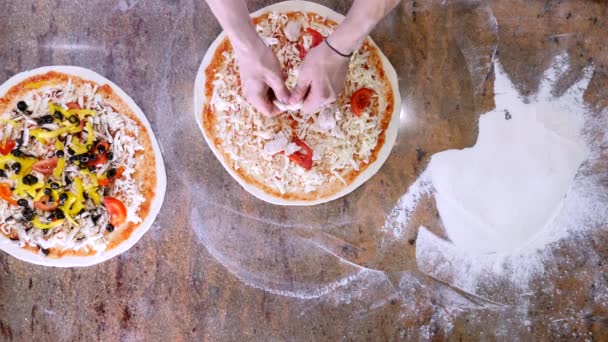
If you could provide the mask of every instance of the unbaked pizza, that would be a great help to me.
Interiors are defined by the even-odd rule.
[[[386,141],[387,130],[395,113],[397,88],[386,73],[387,67],[392,68],[369,37],[352,57],[344,89],[335,103],[312,115],[307,115],[295,108],[285,107],[283,115],[267,118],[246,102],[242,94],[238,68],[229,39],[224,36],[216,46],[204,70],[204,104],[202,110],[202,128],[209,144],[232,174],[247,188],[255,187],[260,198],[279,204],[294,204],[318,203],[334,198],[355,182],[377,159]],[[258,33],[276,55],[287,78],[286,83],[289,88],[296,87],[298,71],[308,51],[321,43],[338,25],[333,19],[312,12],[296,11],[283,12],[272,11],[253,18]]]
[[[157,195],[157,184],[158,170],[150,133],[128,104],[108,84],[100,84],[71,74],[50,71],[24,78],[5,92],[0,99],[0,233],[13,244],[45,258],[81,257],[94,256],[124,244],[150,213],[152,201]]]

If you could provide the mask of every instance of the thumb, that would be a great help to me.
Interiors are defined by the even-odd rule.
[[[290,93],[285,84],[283,80],[279,78],[275,78],[268,82],[270,87],[273,91],[275,96],[280,102],[285,104],[289,103],[290,95]]]
[[[300,79],[292,92],[291,96],[289,99],[289,104],[295,104],[303,102],[303,101],[307,94],[310,88],[310,82],[305,79]]]

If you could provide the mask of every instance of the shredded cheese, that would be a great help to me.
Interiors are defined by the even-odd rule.
[[[292,107],[287,114],[272,118],[261,115],[243,98],[234,56],[231,52],[224,52],[225,61],[216,71],[213,83],[214,87],[210,102],[216,119],[214,129],[223,150],[228,157],[234,170],[241,170],[282,194],[289,193],[308,193],[316,191],[330,183],[337,182],[347,185],[344,176],[368,163],[378,143],[382,130],[381,124],[386,112],[386,101],[382,98],[385,94],[376,94],[371,101],[376,104],[359,116],[354,115],[350,107],[350,96],[357,90],[364,87],[376,90],[382,89],[376,75],[378,71],[376,66],[368,62],[370,52],[355,53],[350,64],[344,91],[336,103],[313,115],[307,115]],[[310,27],[327,37],[333,30],[333,25],[325,25],[323,18],[315,17],[302,13],[295,19],[274,11],[263,21],[256,26],[257,32],[274,51],[284,71],[288,76],[286,83],[288,87],[294,87],[297,81],[298,70],[302,62],[297,45],[301,43],[308,51],[312,43],[312,36],[305,30]],[[305,142],[313,151],[313,168],[308,171],[289,160],[287,156],[301,150],[292,141],[295,136]]]
[[[86,83],[76,87],[70,79],[67,84],[37,83],[30,87],[31,91],[21,100],[26,102],[31,113],[25,114],[16,109],[0,114],[0,138],[22,139],[21,151],[31,157],[42,160],[53,157],[60,143],[56,144],[57,138],[44,141],[31,136],[34,129],[58,130],[66,121],[39,126],[36,120],[49,115],[53,115],[55,111],[68,112],[68,103],[77,101],[83,113],[94,114],[82,118],[86,123],[86,128],[82,133],[81,145],[91,145],[93,141],[106,141],[110,143],[114,159],[94,171],[81,170],[74,163],[67,163],[50,177],[33,170],[27,170],[40,180],[39,184],[23,188],[42,193],[42,188],[49,185],[40,182],[56,182],[62,185],[61,191],[71,195],[85,189],[86,195],[81,205],[83,210],[76,213],[65,213],[66,219],[56,227],[49,229],[39,229],[32,226],[24,217],[22,207],[11,205],[0,199],[0,231],[22,247],[27,245],[45,249],[54,248],[88,252],[92,250],[98,253],[106,249],[108,242],[106,227],[109,222],[109,216],[105,208],[99,204],[102,196],[112,196],[121,200],[127,208],[127,221],[138,223],[142,221],[138,211],[145,200],[133,176],[136,164],[136,153],[143,149],[138,140],[139,128],[136,122],[124,115],[115,111],[97,91],[97,86]],[[98,187],[97,181],[110,167],[110,163],[112,168],[125,167],[121,177],[115,180],[114,184],[106,188]],[[78,138],[76,134],[61,135],[65,140],[64,157],[69,159],[68,146],[77,146]],[[18,175],[9,175],[8,179],[0,177],[0,182],[7,183],[13,187],[17,186]],[[45,222],[50,213],[35,209],[36,219]],[[33,209],[34,198],[26,198],[29,207]],[[54,201],[58,200],[59,191],[53,191]],[[5,124],[6,120],[19,125]],[[7,165],[0,165],[9,173]],[[29,196],[34,197],[35,192],[31,192]]]

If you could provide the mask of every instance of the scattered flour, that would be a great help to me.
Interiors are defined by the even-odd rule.
[[[479,119],[479,137],[474,147],[461,150],[451,150],[435,154],[432,158],[427,169],[435,191],[434,196],[444,226],[451,241],[462,250],[475,254],[498,253],[510,254],[534,242],[543,245],[545,241],[543,233],[561,207],[567,192],[580,166],[587,156],[588,151],[580,136],[582,113],[563,108],[559,102],[575,100],[568,97],[555,101],[540,100],[532,104],[526,104],[518,97],[514,87],[503,72],[496,71],[495,94],[496,108]]]
[[[480,118],[479,138],[475,146],[465,150],[441,152],[433,156],[427,169],[405,194],[386,221],[383,230],[400,240],[420,197],[430,192],[434,197],[449,240],[444,240],[421,226],[416,243],[416,261],[420,271],[470,293],[476,293],[479,284],[492,277],[500,279],[514,289],[524,290],[531,279],[544,271],[544,262],[552,253],[545,247],[584,229],[592,229],[608,222],[608,195],[601,191],[601,175],[594,173],[592,164],[600,158],[605,141],[597,141],[597,134],[585,134],[606,123],[587,114],[582,98],[593,71],[587,67],[582,78],[558,99],[551,96],[551,89],[558,77],[569,69],[567,58],[563,55],[558,57],[545,75],[545,79],[537,96],[527,101],[522,100],[499,64],[495,63],[495,94],[496,108]]]

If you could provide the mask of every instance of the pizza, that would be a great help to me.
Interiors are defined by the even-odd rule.
[[[228,170],[238,181],[255,195],[272,203],[304,205],[321,203],[345,195],[370,177],[370,166],[375,165],[373,172],[377,171],[388,155],[396,137],[396,120],[399,103],[394,71],[375,44],[368,38],[352,56],[344,88],[335,103],[312,115],[305,114],[296,107],[275,103],[284,113],[276,117],[266,117],[246,102],[242,94],[238,68],[229,39],[224,36],[217,43],[204,69],[202,89],[204,101],[198,115],[205,136],[212,149]],[[292,89],[297,82],[299,68],[308,51],[321,43],[338,26],[336,21],[315,12],[299,11],[269,11],[253,18],[258,33],[276,55],[287,78],[286,85]],[[388,129],[394,130],[389,138]]]
[[[163,183],[164,169],[158,168],[160,154],[155,153],[155,143],[147,126],[135,112],[140,111],[126,94],[120,96],[110,84],[98,83],[74,74],[55,71],[51,68],[44,68],[44,72],[31,72],[9,87],[0,99],[0,231],[1,247],[7,244],[46,259],[79,258],[93,258],[125,244],[141,226],[146,218],[152,214],[152,204],[159,195],[159,182]],[[76,73],[95,74],[85,69],[72,68]]]

